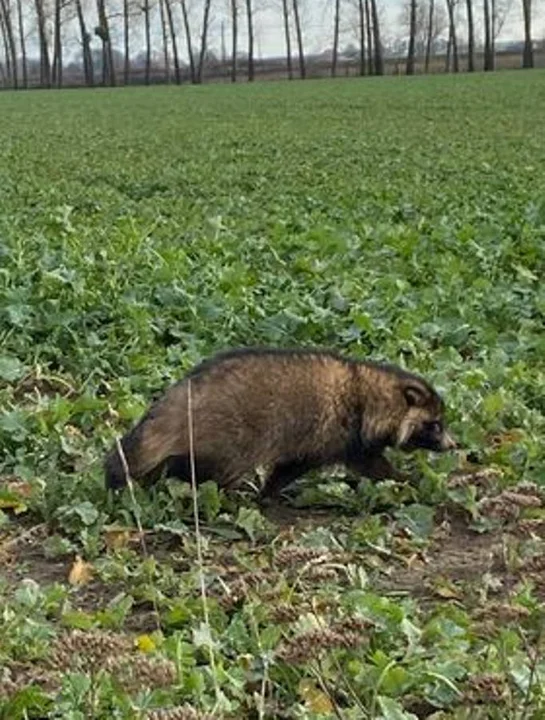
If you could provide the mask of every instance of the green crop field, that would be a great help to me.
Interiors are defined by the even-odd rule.
[[[271,83],[250,85],[0,94],[0,719],[53,718],[70,720],[220,718],[537,720],[545,716],[545,232],[545,73],[523,71],[490,75]],[[303,478],[268,508],[258,504],[251,484],[227,494],[210,481],[198,490],[200,529],[196,533],[191,485],[163,478],[154,488],[107,494],[101,473],[104,453],[155,397],[196,362],[223,348],[254,344],[330,347],[354,357],[393,361],[428,377],[445,396],[451,429],[464,448],[447,456],[392,454],[413,483],[363,481],[352,491],[337,468]]]

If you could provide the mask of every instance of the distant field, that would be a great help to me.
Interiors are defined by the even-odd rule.
[[[545,72],[505,72],[495,75],[387,78],[197,87],[0,94],[0,563],[0,719],[32,717],[93,718],[236,718],[533,719],[543,718],[545,493]],[[458,456],[397,458],[414,476],[414,486],[363,482],[356,494],[333,472],[298,482],[283,503],[262,514],[250,490],[229,496],[206,484],[200,494],[210,630],[203,623],[190,488],[174,481],[115,501],[103,490],[101,464],[104,451],[140,415],[150,399],[202,357],[225,347],[250,344],[329,346],[350,354],[398,362],[429,377],[445,394],[453,431],[467,449]],[[136,532],[135,511],[147,532],[147,561]],[[189,709],[154,715],[153,709],[187,705]]]

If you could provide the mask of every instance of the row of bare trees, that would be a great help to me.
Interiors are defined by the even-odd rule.
[[[66,68],[74,66],[74,55],[86,86],[128,84],[137,67],[147,85],[153,81],[154,68],[160,67],[163,78],[180,84],[185,78],[196,84],[202,83],[212,58],[210,38],[212,25],[221,17],[222,42],[231,80],[235,82],[243,71],[249,82],[256,77],[256,17],[264,8],[276,10],[284,37],[287,75],[291,79],[297,75],[304,80],[308,73],[307,35],[305,22],[312,0],[0,0],[0,82],[5,86],[17,88],[37,84],[43,87],[62,87],[66,82]],[[382,75],[384,71],[384,51],[381,36],[381,15],[376,0],[323,0],[329,3],[332,17],[330,63],[332,77],[339,73],[341,35],[350,24],[357,47],[357,57],[352,57],[361,75]],[[447,18],[448,38],[446,57],[447,69],[460,70],[458,28],[461,0],[407,0],[402,20],[408,29],[406,74],[415,74],[417,57],[425,55],[425,71],[429,70],[434,44],[445,28],[440,28],[443,16]],[[513,0],[479,0],[482,4],[484,35],[484,70],[494,70],[494,42],[501,17],[498,8]],[[468,35],[468,70],[475,70],[475,0],[465,0]],[[525,34],[524,67],[533,67],[531,31],[531,0],[522,0]],[[225,53],[225,27],[231,35],[230,53]],[[244,48],[239,40],[244,35]]]
[[[473,73],[476,69],[476,8],[473,0],[466,0],[464,9],[461,0],[445,0],[445,6],[440,5],[441,0],[408,0],[400,18],[402,25],[406,26],[409,34],[406,67],[406,75],[415,74],[418,41],[424,34],[425,40],[425,49],[424,72],[429,71],[432,44],[447,26],[448,38],[445,57],[445,70],[459,72],[460,68],[459,51],[459,42],[457,28],[457,16],[464,10],[467,29],[467,70]],[[512,0],[482,0],[482,12],[483,42],[483,70],[488,71],[495,70],[496,60],[495,40],[501,31],[512,5]],[[532,36],[532,0],[521,0],[524,23],[524,42],[522,64],[524,68],[534,68],[534,54]]]
[[[29,58],[28,47],[39,55],[39,85],[46,87],[63,87],[67,45],[74,49],[74,39],[80,49],[81,65],[86,85],[129,83],[134,59],[131,54],[136,46],[141,50],[139,64],[144,66],[144,83],[149,84],[152,79],[152,69],[159,53],[169,81],[182,82],[182,68],[186,68],[191,83],[201,83],[209,57],[209,35],[213,12],[225,14],[231,30],[230,77],[233,82],[237,80],[242,54],[248,81],[255,79],[255,12],[263,9],[263,0],[0,0],[0,78],[5,86],[27,87],[29,83],[29,63],[34,69],[36,62]],[[377,0],[334,0],[331,75],[337,75],[342,9],[357,11],[360,51],[359,67],[361,74],[383,74],[383,64]],[[295,77],[293,50],[295,45],[299,76],[304,79],[307,75],[304,21],[302,17],[302,0],[281,0],[278,6],[282,19],[288,77]],[[239,47],[240,27],[243,22],[247,46],[243,49]]]

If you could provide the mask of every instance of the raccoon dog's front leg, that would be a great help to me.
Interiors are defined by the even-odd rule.
[[[260,500],[273,497],[279,495],[282,490],[298,478],[305,474],[311,468],[311,464],[303,460],[304,461],[293,461],[276,464],[268,478],[267,478],[259,496]]]
[[[382,480],[391,479],[402,482],[409,480],[409,476],[397,470],[381,453],[377,453],[366,456],[356,460],[351,460],[348,464],[349,469],[373,480]]]

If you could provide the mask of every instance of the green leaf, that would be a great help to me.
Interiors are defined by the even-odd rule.
[[[377,699],[382,714],[381,716],[382,720],[418,720],[417,716],[411,713],[405,711],[401,704],[391,698],[384,696],[378,696]]]
[[[70,540],[57,534],[51,536],[46,539],[43,546],[44,554],[46,558],[52,558],[70,554],[74,552],[75,547]]]
[[[396,512],[395,514],[398,524],[409,532],[415,537],[421,540],[428,538],[434,528],[434,524],[435,508],[414,503]]]
[[[96,522],[99,516],[99,513],[97,509],[90,501],[84,501],[72,507],[72,512],[78,515],[82,521],[85,525],[89,526]]]
[[[13,382],[21,378],[25,372],[25,368],[24,366],[17,357],[5,355],[0,355],[0,380],[4,380],[8,382]]]
[[[221,507],[221,502],[217,484],[213,482],[209,481],[202,484],[199,488],[198,498],[200,507],[203,511],[206,519],[209,522],[213,520],[218,514]]]
[[[268,526],[267,522],[258,510],[250,508],[240,507],[236,520],[236,526],[244,530],[253,542],[254,542],[261,532],[265,532],[267,530]]]

